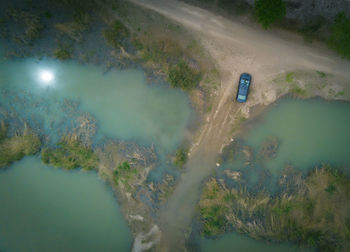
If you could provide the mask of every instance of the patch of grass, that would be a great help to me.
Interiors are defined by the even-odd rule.
[[[58,143],[57,148],[53,149],[47,148],[43,149],[41,154],[42,160],[45,164],[50,164],[56,167],[61,167],[68,170],[79,168],[86,170],[96,169],[98,165],[98,159],[96,155],[91,148],[84,145],[75,137],[66,137]]]
[[[254,5],[255,13],[256,17],[257,16],[258,21],[263,27],[263,28],[267,29],[271,26],[270,25],[279,20],[283,19],[283,18],[286,14],[286,9],[285,2],[282,0],[256,0]]]
[[[224,230],[225,224],[225,219],[222,215],[223,210],[221,205],[214,205],[213,206],[200,208],[200,212],[204,227],[203,228],[203,233],[206,235],[210,236],[219,234]]]
[[[321,71],[316,71],[320,78],[324,78],[328,75],[327,74]]]
[[[119,48],[122,44],[122,42],[128,38],[130,33],[127,27],[121,22],[117,20],[115,20],[112,25],[111,25],[102,32],[104,38],[107,43],[108,44],[114,48],[119,49]]]
[[[343,96],[345,95],[345,92],[344,91],[340,91],[335,94],[336,97]]]
[[[295,77],[295,73],[293,72],[287,72],[286,74],[286,78],[285,79],[288,83],[292,83],[293,82]]]
[[[333,24],[331,28],[331,34],[329,40],[329,46],[338,52],[339,54],[348,59],[350,59],[350,18],[347,17],[344,12],[342,12],[337,15]]]
[[[180,148],[176,151],[174,163],[178,168],[183,168],[183,167],[187,161],[188,157],[188,149],[186,148]]]
[[[114,181],[118,186],[119,181],[123,182],[123,184],[130,188],[129,181],[131,179],[137,174],[137,170],[136,168],[132,168],[129,162],[127,161],[122,161],[113,172],[114,176]]]
[[[36,153],[40,149],[41,143],[39,137],[30,129],[25,125],[24,129],[22,134],[18,134],[12,137],[6,137],[7,131],[6,125],[2,121],[0,129],[0,168],[10,165],[13,162],[21,159],[27,155],[32,155]]]
[[[211,178],[205,185],[199,203],[200,215],[203,225],[202,232],[206,235],[217,235],[224,232],[226,226],[233,226],[238,232],[247,233],[252,237],[277,241],[293,241],[301,245],[316,247],[321,251],[347,251],[350,245],[350,219],[349,215],[350,209],[349,197],[350,193],[350,179],[333,169],[325,166],[314,170],[306,177],[301,179],[301,183],[291,195],[282,189],[277,195],[272,196],[265,192],[260,192],[252,194],[248,192],[243,188],[235,189],[230,189],[220,181]]]
[[[289,92],[299,97],[306,97],[307,95],[307,91],[304,89],[296,85],[294,86],[293,87],[289,89]]]
[[[336,191],[336,188],[334,184],[332,183],[324,190],[331,195]]]
[[[59,43],[58,48],[56,48],[53,54],[55,58],[59,59],[60,60],[66,60],[71,58],[71,53],[69,47],[69,46]]]
[[[199,83],[201,79],[201,74],[191,68],[186,62],[182,61],[170,69],[168,75],[168,79],[172,87],[180,88],[186,91],[189,91],[195,88]]]

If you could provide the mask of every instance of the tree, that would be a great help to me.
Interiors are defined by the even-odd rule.
[[[336,17],[331,29],[331,35],[329,39],[329,43],[330,47],[334,49],[341,55],[349,59],[350,59],[350,18],[347,18],[344,12],[340,12]]]
[[[281,0],[256,0],[255,3],[255,14],[258,18],[258,22],[262,24],[262,25],[265,29],[269,28],[270,25],[275,22],[282,19],[286,14],[286,10],[285,3]]]

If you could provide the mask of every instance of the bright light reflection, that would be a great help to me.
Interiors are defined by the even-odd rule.
[[[40,72],[39,76],[41,81],[46,85],[51,85],[53,80],[54,80],[54,75],[51,71],[45,70],[44,70]]]

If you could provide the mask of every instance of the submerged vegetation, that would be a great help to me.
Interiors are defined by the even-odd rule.
[[[61,167],[68,170],[79,168],[86,170],[96,169],[98,165],[98,160],[97,156],[90,147],[86,146],[79,141],[79,139],[73,136],[67,136],[60,141],[55,149],[49,148],[43,149],[41,154],[43,163],[50,164],[56,167]]]
[[[32,155],[36,153],[40,148],[41,143],[39,137],[26,125],[25,125],[22,133],[16,135],[11,137],[7,137],[7,127],[3,121],[2,121],[0,125],[0,168],[9,165],[13,162],[21,159],[26,155]]]
[[[203,233],[210,236],[220,234],[232,228],[239,232],[248,234],[252,237],[258,239],[267,239],[273,241],[293,241],[305,246],[317,247],[322,251],[347,251],[350,247],[350,225],[348,225],[350,217],[350,180],[336,170],[325,166],[312,172],[304,179],[300,175],[293,177],[294,191],[287,190],[287,185],[277,196],[272,196],[265,192],[251,193],[244,189],[230,189],[222,182],[212,179],[206,183],[199,203],[201,219],[203,223]]]

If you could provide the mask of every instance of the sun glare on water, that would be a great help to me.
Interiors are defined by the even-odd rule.
[[[54,79],[54,75],[52,71],[46,70],[42,70],[41,72],[40,70],[39,76],[41,83],[45,86],[51,86],[53,83]]]

